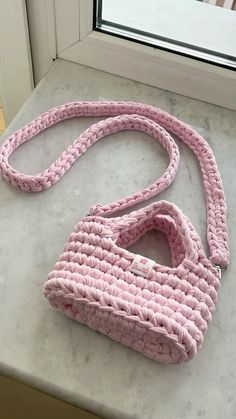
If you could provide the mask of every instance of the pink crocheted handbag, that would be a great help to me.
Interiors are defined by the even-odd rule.
[[[106,135],[123,130],[141,130],[159,141],[168,153],[170,161],[168,168],[160,179],[142,191],[106,206],[97,205],[77,224],[69,237],[64,250],[53,270],[49,273],[44,289],[44,293],[51,305],[62,311],[68,316],[158,361],[169,363],[178,363],[191,359],[203,343],[203,336],[214,310],[221,269],[229,264],[229,258],[226,219],[226,207],[221,180],[212,151],[206,141],[189,126],[157,108],[141,104],[121,102],[74,102],[49,110],[11,136],[3,143],[0,153],[0,165],[3,176],[14,186],[28,192],[37,192],[48,188],[59,180],[75,161],[94,143]],[[165,129],[175,134],[188,145],[199,160],[204,184],[207,209],[207,234],[210,257],[206,257],[199,237],[189,220],[174,204],[164,201],[157,202],[124,216],[110,218],[106,216],[127,208],[153,197],[169,186],[175,176],[179,159],[178,149],[174,141]],[[25,175],[14,170],[8,163],[8,158],[19,145],[30,139],[46,128],[63,120],[80,116],[102,116],[113,116],[93,125],[78,137],[73,144],[46,171],[34,176]],[[172,266],[163,266],[146,258],[132,253],[125,249],[146,232],[152,229],[160,230],[166,234],[172,255]]]

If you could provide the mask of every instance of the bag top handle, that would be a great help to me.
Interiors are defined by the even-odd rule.
[[[107,215],[131,207],[156,195],[168,187],[175,177],[178,166],[179,158],[178,148],[166,129],[179,137],[193,151],[199,162],[202,173],[207,210],[207,235],[211,262],[222,267],[229,265],[228,239],[226,217],[226,206],[221,178],[216,163],[213,153],[206,140],[188,125],[167,113],[155,107],[131,102],[117,102],[113,101],[89,102],[73,102],[53,108],[42,114],[7,138],[3,143],[0,150],[0,170],[5,179],[14,186],[28,192],[38,192],[48,188],[58,181],[78,158],[94,143],[103,137],[112,133],[123,130],[140,130],[152,136],[161,143],[169,154],[170,162],[164,174],[154,183],[142,191],[107,205],[93,207],[89,212],[94,215]],[[81,116],[108,116],[112,117],[93,125],[78,137],[47,170],[34,176],[26,175],[15,170],[8,164],[8,158],[18,146],[34,137],[45,129],[63,120]]]

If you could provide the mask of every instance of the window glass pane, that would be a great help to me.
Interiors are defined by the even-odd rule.
[[[210,0],[206,2],[195,0],[120,0],[115,2],[114,0],[97,0],[97,11],[96,28],[102,31],[161,48],[183,54],[228,67],[236,67],[236,1],[228,0]]]

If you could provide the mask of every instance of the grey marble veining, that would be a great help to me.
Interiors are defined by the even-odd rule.
[[[42,295],[42,287],[47,274],[51,269],[75,223],[96,203],[107,203],[138,190],[155,180],[164,170],[168,161],[161,147],[144,134],[131,132],[116,134],[102,140],[90,149],[71,169],[58,184],[43,193],[29,194],[18,191],[0,179],[0,305],[1,309],[0,324],[0,372],[10,375],[63,399],[108,418],[151,419],[195,419],[199,418],[216,419],[232,419],[236,417],[236,302],[236,266],[235,262],[236,240],[236,138],[236,113],[224,109],[61,60],[55,62],[48,74],[40,83],[7,130],[7,135],[50,107],[74,100],[132,100],[158,106],[192,125],[206,138],[213,148],[223,178],[229,211],[228,216],[232,262],[222,279],[217,308],[202,349],[195,359],[181,366],[167,366],[156,363],[133,351],[65,317],[51,308]],[[71,141],[97,118],[65,121],[41,134],[37,138],[22,146],[11,158],[11,162],[18,169],[27,173],[34,173],[47,167]],[[175,202],[191,219],[205,243],[205,210],[201,179],[196,160],[187,148],[178,142],[181,154],[180,168],[174,184],[160,197]],[[139,253],[143,252],[162,263],[168,263],[168,248],[162,236],[151,234],[132,247]]]

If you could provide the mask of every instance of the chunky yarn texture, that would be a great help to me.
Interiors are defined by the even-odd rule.
[[[179,363],[191,359],[202,345],[203,337],[215,307],[220,275],[220,267],[226,267],[229,263],[228,239],[226,220],[226,207],[222,183],[213,153],[207,142],[192,128],[174,117],[152,106],[129,102],[114,102],[75,102],[56,107],[41,115],[6,139],[0,150],[0,170],[5,179],[14,186],[26,192],[37,192],[45,190],[57,182],[80,156],[93,144],[101,138],[113,133],[125,130],[141,131],[151,136],[164,147],[169,157],[169,164],[164,174],[156,181],[141,191],[108,205],[96,205],[90,210],[89,214],[78,223],[69,237],[63,252],[53,270],[49,274],[44,287],[44,293],[51,305],[62,311],[68,316],[158,361],[168,363]],[[159,201],[120,217],[107,217],[107,216],[140,203],[158,194],[168,187],[175,177],[178,168],[179,154],[177,146],[169,132],[175,133],[193,152],[199,161],[204,187],[207,212],[207,236],[209,248],[209,258],[205,254],[199,237],[191,223],[178,207],[166,201]],[[17,171],[10,166],[8,158],[17,147],[29,140],[45,129],[63,120],[81,116],[105,116],[109,117],[93,125],[81,134],[48,169],[34,176],[26,175]],[[172,258],[172,267],[167,267],[154,263],[148,277],[132,272],[132,264],[136,255],[125,249],[147,232],[154,229],[164,232],[168,240]]]

